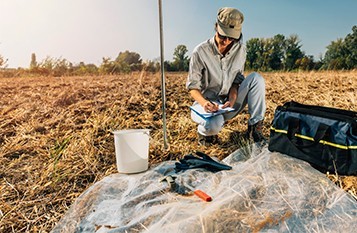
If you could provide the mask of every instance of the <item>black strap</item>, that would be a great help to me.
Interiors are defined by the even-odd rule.
[[[289,139],[296,147],[301,148],[305,148],[314,146],[318,144],[330,131],[330,126],[323,123],[319,123],[319,125],[315,134],[313,138],[314,140],[313,142],[303,145],[298,144],[298,142],[297,138],[295,134],[298,134],[300,131],[300,119],[294,117],[290,117],[292,118],[289,118],[288,129],[287,135]]]
[[[279,107],[284,111],[289,111],[312,115],[321,117],[350,123],[353,127],[357,127],[357,112],[341,109],[331,108],[327,107],[310,105],[302,104],[292,101],[290,102],[286,102],[283,106]]]

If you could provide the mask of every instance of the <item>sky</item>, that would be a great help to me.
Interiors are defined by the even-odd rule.
[[[37,62],[43,61],[46,57],[66,59],[74,64],[80,63],[100,65],[104,57],[114,59],[122,52],[127,50],[140,54],[143,60],[155,60],[160,58],[160,47],[158,0],[0,0],[0,55],[7,60],[8,68],[28,68],[31,60],[31,54],[35,53]],[[302,50],[308,55],[312,55],[317,59],[325,54],[326,48],[330,43],[351,33],[353,25],[357,25],[357,0],[205,0],[162,0],[163,12],[163,25],[164,59],[171,61],[175,47],[182,44],[187,46],[189,57],[196,45],[214,35],[214,25],[218,9],[225,6],[238,8],[243,14],[245,18],[242,31],[245,41],[254,38],[268,38],[278,34],[286,36],[297,34],[301,40]]]

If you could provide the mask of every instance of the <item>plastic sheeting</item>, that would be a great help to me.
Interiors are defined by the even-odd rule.
[[[254,145],[238,150],[222,161],[234,168],[231,170],[214,173],[199,169],[192,169],[178,174],[177,182],[183,181],[198,189],[203,190],[214,199],[210,202],[206,202],[193,195],[182,195],[168,191],[168,186],[158,181],[166,175],[174,173],[175,161],[164,162],[143,173],[130,175],[122,174],[113,174],[94,184],[77,199],[52,232],[193,232],[347,232],[354,232],[357,227],[357,203],[355,199],[334,184],[323,174],[314,169],[308,164],[300,160],[278,153],[269,152],[267,148],[259,149]]]

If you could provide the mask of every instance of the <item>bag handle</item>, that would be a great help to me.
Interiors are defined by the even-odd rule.
[[[316,145],[323,139],[330,129],[330,126],[320,122],[316,132],[314,138],[313,136],[314,141],[308,144],[304,145],[300,145],[296,142],[296,138],[295,134],[299,131],[300,123],[300,119],[294,117],[290,117],[292,118],[289,118],[288,126],[288,130],[287,134],[288,138],[296,147],[301,148],[306,148],[311,147]]]

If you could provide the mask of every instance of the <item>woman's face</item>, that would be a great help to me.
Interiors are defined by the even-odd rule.
[[[216,40],[219,51],[223,54],[231,43],[233,43],[234,39],[235,38],[232,38],[221,35],[217,32],[216,32],[215,36],[215,40]]]

